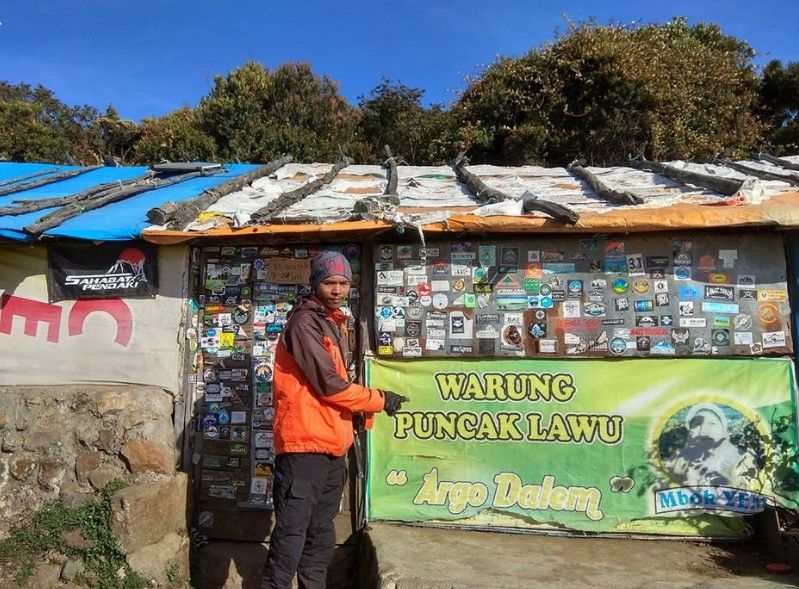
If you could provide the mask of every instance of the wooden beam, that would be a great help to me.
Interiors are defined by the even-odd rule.
[[[756,177],[760,179],[782,181],[791,184],[795,186],[799,186],[799,175],[783,175],[755,168],[726,159],[718,159],[714,162],[720,165],[725,166],[747,175]]]
[[[586,182],[597,194],[605,200],[625,205],[639,205],[645,201],[640,197],[627,190],[621,190],[610,187],[595,174],[576,161],[568,166],[567,170]]]
[[[354,161],[350,158],[345,156],[334,165],[322,178],[318,178],[298,188],[281,194],[268,204],[257,211],[252,216],[252,221],[256,223],[264,223],[279,215],[283,211],[287,209],[294,204],[332,182],[339,172]]]
[[[0,189],[0,196],[20,192],[74,177],[103,167],[103,165],[95,165],[74,170],[70,170],[49,176],[23,184],[19,184]]]
[[[23,228],[27,233],[38,236],[45,231],[59,225],[69,219],[88,211],[150,191],[168,186],[194,178],[202,176],[201,172],[193,172],[185,174],[177,175],[161,180],[156,179],[150,182],[110,191],[97,198],[76,203],[71,203],[53,212],[46,215],[34,223]]]
[[[110,183],[106,183],[91,187],[74,195],[44,199],[32,200],[18,200],[12,201],[18,206],[8,207],[0,207],[0,215],[10,215],[15,216],[54,207],[65,206],[72,203],[77,203],[101,196],[112,190],[123,187],[144,182],[153,177],[152,171],[145,174],[129,180]]]
[[[464,152],[460,152],[452,167],[458,180],[467,185],[470,191],[482,202],[486,204],[501,202],[507,200],[516,200],[499,190],[489,187],[476,175],[466,169],[469,161]],[[564,224],[575,224],[579,218],[579,214],[569,208],[550,201],[541,200],[529,192],[523,195],[522,203],[524,212],[531,212],[536,211],[541,212]]]
[[[728,196],[734,196],[741,188],[744,181],[696,172],[680,168],[667,164],[645,160],[644,161],[634,162],[631,164],[636,168],[655,173],[665,176],[684,184],[691,184]]]
[[[799,171],[799,163],[795,163],[785,159],[773,156],[767,153],[760,152],[754,155],[759,159],[766,161],[774,165],[785,168],[790,170]]]
[[[0,181],[0,187],[10,185],[8,184],[13,184],[34,178],[50,174],[57,172],[59,168],[53,167],[54,168],[49,168],[33,173]]]
[[[168,202],[147,212],[147,217],[150,222],[157,225],[168,225],[174,228],[182,229],[196,218],[199,213],[205,210],[224,196],[240,190],[254,181],[261,178],[272,174],[285,165],[291,162],[293,158],[290,154],[286,154],[246,174],[237,177],[215,187],[203,191],[198,197],[182,202]]]

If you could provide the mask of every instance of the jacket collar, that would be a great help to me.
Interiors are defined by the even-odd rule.
[[[291,313],[302,312],[311,312],[323,317],[327,318],[339,324],[343,324],[347,317],[341,309],[331,309],[323,304],[321,301],[314,296],[301,299],[293,309]]]

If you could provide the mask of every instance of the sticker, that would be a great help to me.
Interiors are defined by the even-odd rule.
[[[492,245],[480,245],[478,248],[478,260],[481,266],[487,268],[496,265],[496,246]]]
[[[787,302],[787,291],[783,290],[757,290],[757,300],[765,302],[765,301],[772,302]]]
[[[661,325],[664,327],[671,327],[673,324],[673,320],[672,315],[661,315],[660,318]]]
[[[713,256],[709,254],[705,254],[700,257],[698,263],[698,269],[704,272],[709,272],[715,270],[716,266],[716,260]]]
[[[603,262],[603,272],[607,274],[618,274],[627,272],[627,267],[626,260],[622,259],[615,260],[613,259],[605,259]]]
[[[502,247],[500,259],[502,265],[518,265],[520,261],[520,249],[517,247]]]
[[[758,304],[757,311],[757,316],[761,323],[767,326],[769,325],[773,325],[779,322],[780,317],[778,307],[773,303],[767,302]]]
[[[393,346],[389,345],[382,345],[378,346],[378,354],[381,355],[392,355],[393,353]]]
[[[738,296],[740,301],[757,301],[757,290],[738,290]]]
[[[666,341],[659,341],[656,345],[652,346],[650,350],[650,354],[655,355],[675,355],[676,351],[674,347],[670,343]]]
[[[404,346],[402,349],[402,357],[422,357],[422,348],[419,346]]]
[[[638,300],[634,302],[634,308],[635,312],[650,312],[654,310],[654,305],[652,300]]]
[[[732,286],[710,285],[706,285],[704,288],[704,298],[710,300],[733,301],[735,297],[735,290]]]
[[[733,322],[733,326],[735,330],[746,331],[750,330],[753,324],[752,317],[747,314],[739,314],[734,317]]]
[[[543,274],[574,274],[576,271],[576,267],[574,263],[543,263]]]
[[[469,265],[452,264],[451,269],[451,276],[456,277],[470,277],[472,274],[472,269]]]
[[[672,243],[672,255],[675,265],[679,265],[683,266],[690,265],[692,261],[691,253],[692,249],[692,242],[683,240],[674,240]]]
[[[404,272],[401,270],[386,270],[384,271],[377,271],[376,284],[388,286],[404,286]]]
[[[422,329],[422,325],[420,321],[408,321],[405,325],[405,336],[417,338],[421,336]]]
[[[540,339],[538,342],[538,349],[539,353],[556,353],[557,349],[557,340],[551,339]]]
[[[627,271],[630,276],[640,276],[645,274],[645,271],[643,259],[643,254],[630,254],[626,256]]]
[[[255,381],[263,383],[271,382],[272,378],[272,368],[266,363],[258,363],[254,368],[253,373],[254,371]]]
[[[656,294],[668,293],[669,290],[668,285],[668,281],[664,280],[657,280],[653,282],[653,289]]]
[[[686,317],[681,317],[679,321],[679,326],[691,328],[692,327],[706,327],[706,318]]]
[[[531,263],[537,263],[541,262],[541,257],[540,250],[528,250],[527,255],[527,261]]]
[[[469,308],[477,308],[477,298],[475,294],[471,293],[464,293],[463,298],[463,303],[464,307]]]
[[[691,280],[691,267],[680,266],[674,268],[674,276],[675,280]]]
[[[542,296],[539,300],[539,306],[544,309],[553,308],[554,306],[554,302],[552,298],[548,296]]]
[[[678,287],[678,292],[677,294],[679,299],[688,300],[698,300],[702,298],[703,292],[701,288],[697,286],[691,285],[682,285]]]
[[[636,338],[636,347],[637,351],[644,352],[648,352],[651,347],[651,341],[650,337],[646,336],[640,336]]]
[[[713,318],[713,327],[718,328],[731,328],[731,321],[730,317],[726,316],[721,317],[717,316]]]
[[[670,298],[668,293],[659,293],[655,295],[655,305],[659,307],[670,306]]]
[[[690,340],[690,330],[687,328],[682,327],[673,329],[671,335],[673,340],[675,344],[688,344]]]
[[[711,338],[713,345],[720,347],[724,347],[729,346],[730,341],[729,330],[727,329],[711,329]]]
[[[584,307],[584,313],[592,317],[604,317],[606,313],[606,307],[603,303],[593,302],[588,302]]]
[[[786,336],[784,331],[777,331],[773,332],[762,332],[762,345],[764,349],[785,347],[786,343]]]
[[[734,344],[737,345],[750,346],[753,342],[753,332],[734,332]]]
[[[608,240],[605,246],[605,250],[604,254],[606,258],[625,258],[625,243],[622,241]]]
[[[432,298],[432,304],[434,308],[439,309],[445,309],[448,307],[449,303],[448,295],[444,293],[436,293]],[[420,297],[420,301],[423,305],[422,297]]]
[[[397,246],[397,255],[398,259],[409,259],[413,257],[412,246],[405,245]]]
[[[615,305],[616,311],[628,311],[630,308],[629,299],[625,297],[615,299]]]
[[[742,288],[752,289],[756,288],[756,277],[753,275],[738,275],[737,280],[737,287]]]
[[[712,284],[728,284],[730,283],[729,279],[729,275],[725,273],[721,273],[715,272],[717,273],[712,273],[708,274],[708,282]]]
[[[388,261],[393,260],[393,254],[394,250],[393,246],[389,245],[384,245],[379,247],[379,253],[381,260]]]
[[[503,326],[501,334],[501,349],[512,351],[523,351],[523,345],[522,334],[520,326],[516,324],[507,324]]]
[[[625,340],[620,337],[613,337],[608,343],[608,348],[612,353],[616,355],[620,355],[624,353],[627,348],[627,344]]]
[[[613,291],[618,294],[626,293],[629,287],[629,283],[627,279],[623,278],[616,278],[613,282],[612,287]]]
[[[567,284],[567,288],[568,296],[572,298],[581,298],[583,293],[583,280],[569,280]]]
[[[707,313],[737,314],[738,314],[740,309],[738,304],[715,302],[702,302],[702,312]]]
[[[450,339],[472,339],[473,337],[474,320],[470,316],[458,311],[450,312],[449,320]]]
[[[430,351],[437,352],[441,352],[445,351],[446,344],[445,339],[431,338],[429,333],[425,343],[425,350]]]
[[[654,327],[658,326],[658,318],[654,316],[636,316],[635,321],[636,326],[643,327]]]
[[[562,309],[562,316],[565,318],[577,318],[581,316],[581,302],[576,300],[569,300],[563,302]]]
[[[727,269],[729,268],[733,268],[738,257],[738,251],[733,249],[726,250],[719,250],[718,254],[718,258],[723,262],[723,268]]]
[[[469,344],[450,344],[449,349],[450,353],[463,354],[469,354],[473,353],[473,346]]]

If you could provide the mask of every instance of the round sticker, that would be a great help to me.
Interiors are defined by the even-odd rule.
[[[779,312],[777,306],[772,303],[760,303],[757,310],[758,317],[763,324],[768,325],[777,323],[779,319]]]
[[[204,431],[204,437],[207,438],[216,438],[219,436],[219,432],[217,427],[212,425],[207,427]]]
[[[406,323],[406,335],[410,337],[416,338],[420,336],[421,332],[421,323]]]
[[[474,278],[473,278],[475,282],[484,282],[487,277],[487,269],[480,267],[474,268]]]
[[[432,301],[432,297],[428,294],[429,295],[421,295],[419,298],[419,302],[422,306],[427,307],[431,305]]]
[[[642,279],[638,279],[633,281],[632,288],[635,293],[640,295],[644,295],[650,292],[650,283],[646,280]],[[614,284],[614,291],[615,289],[615,282]]]
[[[382,307],[380,310],[380,314],[383,318],[388,319],[392,317],[393,315],[393,311],[391,307]]]
[[[421,283],[416,286],[418,294],[421,296],[431,295],[432,291],[432,287],[428,284],[425,283]]]
[[[212,369],[206,369],[203,374],[203,378],[204,382],[208,383],[215,382],[217,379],[217,372]]]
[[[548,296],[545,296],[540,299],[539,304],[542,308],[546,309],[551,308],[554,306],[554,302],[552,298]]]
[[[521,333],[519,329],[516,325],[509,325],[503,328],[502,335],[503,341],[507,344],[514,346],[521,345],[522,341],[522,337]]]
[[[551,295],[552,289],[550,285],[546,284],[541,284],[539,290],[540,295],[544,296],[548,296]]]
[[[271,382],[272,378],[272,370],[270,366],[266,363],[262,363],[255,366],[254,371],[256,381],[264,383]]]
[[[618,355],[623,353],[627,350],[627,345],[624,339],[618,337],[614,337],[609,341],[608,346],[610,351],[614,354]]]
[[[545,321],[546,319],[546,311],[539,309],[534,312],[534,316],[537,321]]]
[[[434,308],[439,309],[444,309],[448,307],[449,301],[448,296],[444,293],[438,293],[433,296],[432,300],[432,304]]]
[[[623,278],[618,278],[614,280],[612,288],[615,293],[620,294],[627,292],[629,285],[627,279]]]
[[[360,254],[360,247],[356,244],[349,244],[344,246],[343,251],[344,256],[349,259],[355,259],[359,258]]]
[[[686,280],[690,278],[691,274],[690,268],[686,267],[678,267],[674,269],[674,275],[676,279],[682,280]]]
[[[752,325],[752,319],[750,315],[742,314],[736,315],[733,321],[735,330],[742,331],[747,331],[751,329]]]
[[[237,324],[243,324],[248,322],[249,316],[249,311],[241,309],[236,309],[233,314],[232,319]]]
[[[578,280],[570,280],[568,283],[568,289],[570,293],[580,293],[582,290],[582,281]]]
[[[419,297],[419,294],[414,290],[409,290],[407,294],[410,303],[413,303],[417,301]]]
[[[225,425],[230,423],[230,415],[229,411],[225,410],[220,410],[218,414],[217,415],[217,419],[219,424]]]
[[[462,279],[457,279],[453,281],[452,285],[454,290],[457,291],[462,291],[465,287],[465,281]]]

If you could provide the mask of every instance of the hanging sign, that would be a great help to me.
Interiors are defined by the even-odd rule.
[[[795,510],[799,496],[793,370],[790,358],[741,360],[705,359],[641,359],[624,362],[600,360],[473,360],[441,359],[426,361],[372,360],[367,363],[368,386],[395,391],[411,398],[393,418],[379,413],[369,434],[369,518],[487,528],[521,528],[575,532],[632,533],[706,537],[736,537],[746,533],[742,516],[756,513],[775,503]]]
[[[48,288],[50,301],[107,298],[129,298],[154,296],[158,291],[158,272],[156,247],[145,242],[105,242],[99,245],[61,245],[48,247]]]

